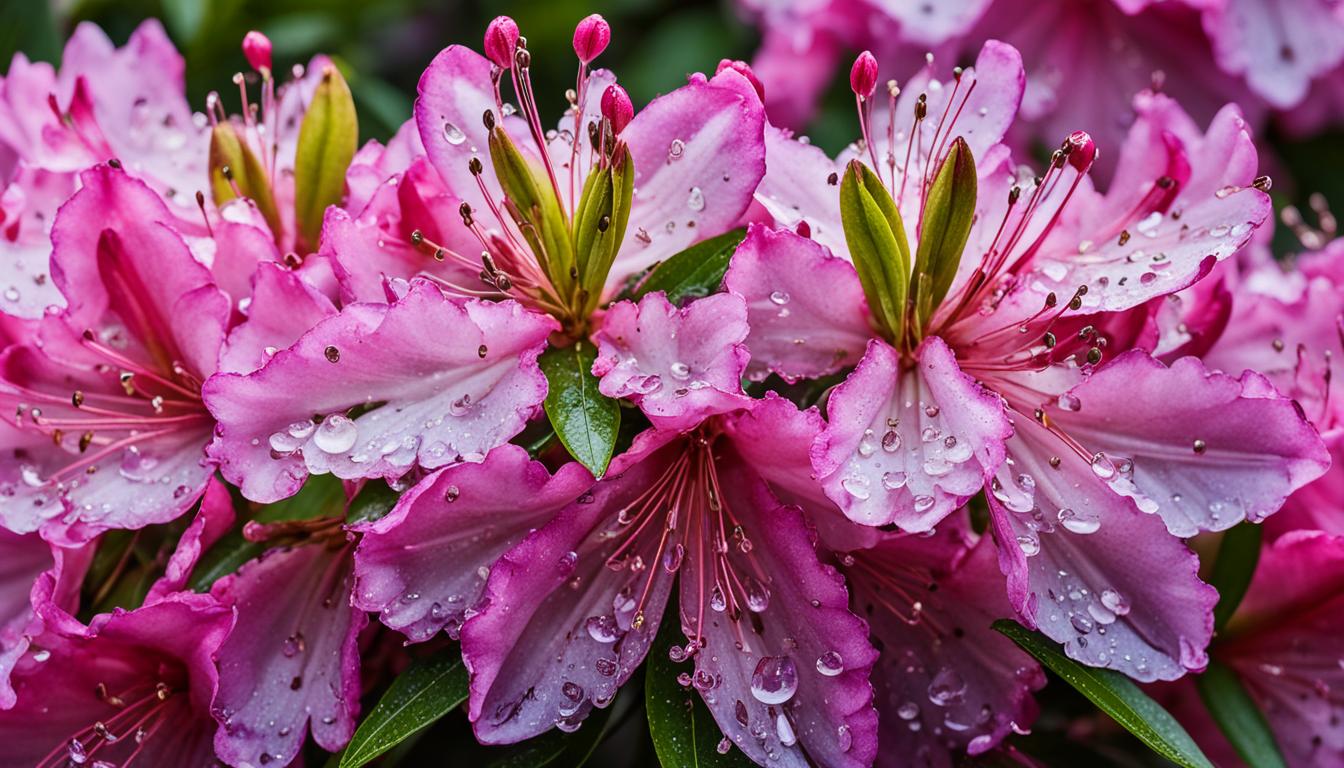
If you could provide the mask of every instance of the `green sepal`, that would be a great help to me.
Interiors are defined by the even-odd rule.
[[[853,160],[845,171],[840,187],[840,206],[843,229],[850,254],[859,276],[870,311],[883,334],[894,344],[899,346],[904,333],[905,310],[910,279],[910,256],[908,243],[899,212],[891,196],[875,173],[859,161]]]
[[[914,270],[915,291],[916,329],[919,333],[946,296],[954,280],[974,221],[977,192],[977,176],[972,152],[963,138],[959,137],[954,140],[937,173],[926,199],[921,220]]]
[[[317,246],[326,209],[341,202],[344,194],[346,173],[357,149],[358,139],[358,121],[352,95],[346,82],[333,64],[325,69],[300,126],[295,162],[295,217],[299,248],[309,251]]]
[[[263,165],[247,144],[241,141],[232,125],[227,122],[219,122],[212,130],[208,159],[209,175],[213,200],[216,206],[221,206],[241,195],[251,200],[262,214],[270,228],[276,242],[280,242],[283,235],[283,225],[275,201],[269,178]]]
[[[565,303],[574,295],[577,275],[573,243],[563,208],[556,192],[543,171],[538,170],[517,147],[502,127],[496,125],[489,130],[488,145],[493,167],[505,196],[505,207],[517,225],[551,284],[561,295],[554,297]]]
[[[634,166],[628,148],[621,144],[606,167],[594,167],[586,182],[575,213],[574,226],[575,252],[579,274],[580,308],[583,316],[589,316],[601,300],[609,272],[621,245],[628,224],[633,195]],[[607,224],[604,229],[600,224],[605,217]]]

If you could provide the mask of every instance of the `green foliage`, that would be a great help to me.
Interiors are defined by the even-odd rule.
[[[545,411],[555,432],[570,454],[598,477],[604,473],[612,457],[620,427],[621,410],[616,400],[607,397],[598,391],[598,378],[590,372],[596,357],[596,349],[592,343],[581,340],[569,347],[552,347],[540,356],[539,362],[548,382],[548,391],[544,404]]]
[[[423,660],[415,662],[397,678],[375,707],[362,721],[340,759],[339,768],[360,768],[413,734],[440,719],[466,700],[468,692],[468,675],[455,648]]]

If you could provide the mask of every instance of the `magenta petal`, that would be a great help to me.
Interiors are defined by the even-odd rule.
[[[1023,620],[1064,645],[1066,654],[1082,663],[1115,669],[1141,681],[1168,680],[1205,667],[1217,593],[1198,579],[1199,560],[1179,538],[1169,535],[1160,521],[1135,509],[1131,501],[1113,493],[1072,448],[1033,420],[1019,417],[1015,436],[1008,441],[1009,455],[994,480],[990,503],[993,530],[1000,552],[1000,564],[1009,580],[1009,597]]]
[[[491,565],[530,531],[545,524],[555,512],[576,498],[592,484],[592,476],[577,463],[566,464],[553,477],[541,463],[531,461],[525,449],[507,443],[492,450],[481,464],[460,464],[438,471],[404,494],[387,517],[355,527],[363,534],[355,554],[356,587],[354,601],[360,609],[379,613],[382,623],[405,634],[412,641],[424,641],[443,629],[455,640],[469,608],[477,603]]]
[[[20,535],[0,528],[0,656],[0,711],[15,706],[16,696],[10,680],[11,672],[30,646],[30,642],[44,630],[44,622],[34,610],[34,605],[45,605],[67,615],[77,611],[81,584],[93,554],[93,547],[67,548],[51,545],[36,535]]]
[[[694,75],[689,84],[657,98],[637,113],[620,137],[628,143],[634,161],[635,193],[626,236],[612,269],[608,286],[621,286],[625,278],[702,240],[732,229],[751,203],[754,190],[765,174],[764,110],[749,83],[736,71],[726,70],[709,80]]]
[[[834,389],[828,403],[828,425],[813,447],[813,464],[830,498],[854,521],[869,525],[895,524],[908,531],[926,531],[966,501],[998,467],[1004,456],[1003,441],[1013,432],[999,396],[985,389],[958,368],[952,352],[940,338],[930,337],[920,346],[917,370],[903,370],[897,352],[883,341],[872,340],[863,359],[846,381]]]
[[[1249,691],[1263,709],[1290,767],[1337,765],[1344,760],[1344,665],[1339,664],[1340,636],[1344,629],[1344,539],[1314,531],[1299,531],[1285,535],[1264,549],[1251,585],[1215,654],[1241,675]]]
[[[544,398],[547,384],[535,361],[556,325],[549,317],[529,312],[514,303],[449,300],[432,283],[414,281],[407,295],[389,307],[356,303],[318,324],[290,348],[277,353],[262,369],[248,375],[224,374],[212,378],[204,388],[204,398],[220,423],[211,453],[221,461],[221,471],[251,499],[268,503],[295,493],[308,473],[332,473],[343,479],[401,476],[417,463],[430,470],[462,458],[479,462],[491,448],[513,437]],[[370,405],[352,421],[344,415],[348,409]],[[318,425],[311,421],[312,414],[327,414]],[[452,329],[452,333],[431,333],[429,329]]]
[[[877,752],[877,721],[869,675],[877,658],[864,623],[851,613],[843,579],[832,567],[818,562],[814,541],[798,508],[779,505],[761,482],[740,470],[723,477],[725,505],[732,509],[752,547],[745,558],[763,578],[734,574],[747,582],[733,601],[740,601],[745,590],[746,603],[719,612],[705,596],[723,579],[714,569],[722,562],[712,551],[714,534],[702,525],[700,538],[687,538],[688,554],[680,576],[681,623],[688,635],[703,621],[704,647],[696,653],[693,681],[724,733],[742,751],[763,766],[772,756],[780,765],[804,766],[812,763],[829,766],[868,766]]]
[[[606,565],[623,541],[617,512],[644,493],[666,464],[657,454],[621,472],[614,472],[557,514],[554,519],[511,549],[492,567],[484,592],[461,631],[463,655],[472,677],[468,712],[482,743],[512,743],[557,727],[573,731],[594,706],[606,707],[645,656],[655,636],[675,577],[658,562],[655,537],[642,537],[629,553],[628,563],[641,563],[616,570]]]
[[[740,297],[720,293],[692,302],[681,310],[671,305],[660,292],[643,297],[637,305],[625,300],[610,307],[595,338],[599,351],[591,373],[600,377],[599,390],[608,397],[627,398],[635,402],[657,428],[678,431],[694,427],[710,416],[742,408],[751,401],[741,392],[741,378],[749,357],[743,344],[748,332],[746,309]]]
[[[1288,495],[1322,474],[1329,467],[1329,457],[1319,437],[1292,401],[1276,394],[1264,378],[1250,372],[1240,379],[1208,370],[1195,358],[1181,358],[1169,367],[1136,350],[1114,359],[1046,409],[1050,419],[1091,454],[1102,454],[1093,462],[1094,472],[1116,492],[1134,499],[1143,511],[1160,515],[1173,535],[1190,536],[1201,530],[1222,530],[1244,519],[1259,521],[1278,509]]]
[[[234,765],[271,762],[286,766],[299,753],[310,725],[315,742],[328,751],[338,751],[352,736],[358,715],[360,688],[357,636],[368,620],[365,612],[349,605],[353,578],[350,547],[318,542],[270,552],[216,582],[211,591],[223,604],[235,608],[238,620],[216,654],[221,683],[210,709],[222,726],[215,736],[215,747],[221,758]]]
[[[734,254],[723,284],[729,291],[742,297],[747,302],[747,318],[751,331],[746,341],[752,357],[748,370],[752,379],[762,379],[771,371],[789,379],[820,377],[857,362],[872,334],[861,284],[851,263],[829,254],[824,246],[794,233],[754,224]]]
[[[837,256],[847,256],[848,252],[841,222],[839,203],[839,176],[844,170],[843,164],[831,158],[818,146],[795,139],[790,132],[771,126],[766,127],[767,172],[754,196],[780,227],[796,230],[804,222],[811,238]]]
[[[258,264],[252,280],[246,319],[231,330],[221,353],[220,371],[236,373],[250,373],[262,367],[276,351],[291,346],[305,332],[327,317],[336,314],[336,309],[327,297],[307,283],[294,272],[273,263]]]
[[[202,552],[208,549],[231,528],[236,518],[229,489],[224,483],[212,477],[208,484],[202,497],[200,509],[179,540],[177,546],[165,567],[164,575],[152,585],[144,600],[144,605],[156,602],[175,592],[183,590]]]
[[[491,62],[464,46],[453,45],[440,52],[424,71],[417,86],[418,96],[415,106],[415,121],[428,158],[449,190],[478,210],[487,210],[476,180],[468,169],[469,161],[476,156],[489,168],[487,132],[484,127],[483,114],[496,109],[490,78]],[[492,170],[482,176],[492,185],[492,194],[499,194]]]
[[[876,765],[893,768],[907,764],[910,755],[927,755],[928,764],[950,766],[960,753],[980,754],[998,744],[1015,728],[1029,728],[1038,711],[1031,693],[1046,683],[1039,666],[1014,643],[990,629],[992,621],[1012,615],[988,540],[968,552],[961,544],[944,553],[926,537],[890,537],[876,548],[849,553],[855,564],[846,569],[853,590],[856,609],[868,620],[874,636],[881,642],[882,654],[874,671],[875,700],[880,714],[879,755]],[[957,539],[941,530],[935,540]]]

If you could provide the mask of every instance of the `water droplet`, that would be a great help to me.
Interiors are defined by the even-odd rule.
[[[816,665],[817,671],[824,676],[831,677],[838,675],[843,671],[843,660],[840,654],[835,651],[827,651],[817,658]]]
[[[841,483],[842,487],[853,497],[861,501],[870,498],[869,482],[867,478],[861,475],[852,475],[843,479]]]
[[[1130,609],[1130,605],[1128,599],[1116,590],[1107,588],[1103,590],[1100,595],[1100,599],[1103,606],[1108,610],[1118,616],[1123,616],[1129,613]]]
[[[445,122],[443,128],[443,135],[445,140],[452,145],[460,145],[464,143],[466,137],[463,131],[453,123],[449,122]]]
[[[705,200],[702,190],[698,186],[690,188],[687,204],[688,208],[693,211],[698,212],[705,210]]]
[[[930,701],[939,706],[948,706],[959,703],[963,700],[967,689],[967,684],[958,672],[950,667],[942,667],[932,680],[927,690]]]
[[[573,572],[576,566],[578,558],[577,552],[569,551],[560,557],[557,562],[557,567],[559,572],[562,577],[566,576]]]
[[[316,429],[313,438],[314,445],[326,453],[340,453],[350,450],[356,443],[358,436],[358,429],[352,420],[342,414],[329,414]]]
[[[901,471],[893,471],[884,473],[882,477],[882,484],[884,489],[889,490],[896,490],[904,486],[907,481],[907,474]]]
[[[287,433],[293,438],[301,440],[305,440],[311,436],[316,428],[316,424],[310,419],[291,423],[286,429]]]
[[[774,290],[769,296],[769,300],[773,303],[780,306],[787,304],[790,300],[790,295],[786,292],[779,290]]]
[[[667,156],[669,161],[676,161],[681,159],[684,154],[685,149],[685,145],[683,141],[679,139],[674,139],[669,146]]]
[[[940,429],[932,426],[928,426],[923,429],[921,433],[921,439],[926,443],[931,443],[938,439],[941,435]]]
[[[1037,555],[1040,551],[1040,544],[1038,539],[1034,536],[1024,535],[1020,535],[1016,537],[1018,545],[1025,555],[1029,557]]]
[[[594,667],[598,673],[604,676],[609,677],[614,676],[618,668],[617,662],[609,658],[603,657],[597,659],[594,663]]]
[[[1057,400],[1059,407],[1071,411],[1079,411],[1081,408],[1081,402],[1079,398],[1069,393],[1060,394]]]
[[[725,736],[716,744],[716,751],[720,754],[726,754],[731,750],[732,744],[731,740]]]
[[[760,659],[751,678],[750,687],[754,698],[763,703],[770,705],[782,704],[791,699],[797,689],[799,681],[796,665],[790,656],[765,656]]]
[[[1075,630],[1082,634],[1087,634],[1091,632],[1093,628],[1093,624],[1091,620],[1079,613],[1075,613],[1070,618],[1070,622]]]
[[[841,724],[837,729],[837,746],[841,752],[848,752],[851,748],[853,744],[853,737],[850,727],[846,724]]]
[[[883,450],[889,453],[897,451],[901,445],[901,438],[898,432],[894,430],[888,430],[883,436],[881,443]]]
[[[1116,466],[1106,454],[1102,452],[1098,452],[1093,457],[1091,464],[1092,470],[1095,475],[1101,479],[1106,480],[1113,478],[1116,474]]]
[[[663,566],[666,572],[671,573],[676,572],[680,567],[684,559],[685,549],[681,543],[676,543],[673,547],[669,548],[663,555]]]
[[[670,372],[673,378],[682,381],[688,379],[690,375],[690,367],[686,364],[677,360],[670,365]]]
[[[918,495],[914,497],[913,504],[915,512],[922,513],[929,511],[935,505],[935,500],[933,496],[929,495]]]
[[[1066,530],[1078,534],[1088,534],[1095,533],[1100,527],[1100,520],[1098,515],[1089,511],[1076,511],[1069,508],[1059,509],[1057,516],[1060,523]]]
[[[896,711],[898,716],[903,720],[911,720],[918,716],[919,712],[918,704],[913,701],[907,701],[899,706]]]
[[[776,714],[776,734],[780,741],[785,746],[791,746],[796,743],[797,739],[793,727],[789,722],[785,712],[782,711]]]
[[[292,657],[304,651],[306,647],[306,643],[302,633],[296,633],[287,638],[282,645],[282,651],[285,657]]]
[[[748,609],[757,613],[765,611],[768,607],[770,596],[769,589],[753,576],[748,575],[744,578],[745,598]]]

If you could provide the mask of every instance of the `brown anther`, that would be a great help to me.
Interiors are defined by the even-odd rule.
[[[123,167],[121,162],[117,158],[113,158],[108,160],[108,164],[111,168],[119,170]]]
[[[155,696],[161,701],[166,701],[171,695],[172,691],[164,682],[158,682],[155,686]]]
[[[1048,293],[1047,297],[1045,298],[1044,305],[1047,308],[1052,308],[1056,306],[1058,301],[1056,293],[1052,291]]]
[[[1122,230],[1119,236],[1118,245],[1123,246],[1130,240],[1131,236],[1128,230]]]
[[[85,453],[91,444],[95,434],[91,431],[86,431],[80,437],[78,445],[80,453]]]
[[[59,447],[63,441],[64,435],[63,431],[59,429],[54,429],[51,434],[51,437],[54,444]]]
[[[116,695],[110,694],[105,683],[100,682],[95,687],[95,694],[99,700],[112,706],[120,708],[126,705],[125,701]]]
[[[1272,180],[1270,176],[1266,175],[1261,175],[1254,179],[1251,186],[1260,191],[1267,192],[1272,188]]]
[[[433,258],[437,261],[444,261],[446,254],[446,250],[441,247],[436,248],[433,254]]]
[[[134,374],[128,371],[124,371],[119,374],[119,381],[124,391],[127,395],[131,395],[135,394],[134,378]]]
[[[419,246],[423,242],[424,238],[423,233],[418,229],[411,231],[410,238],[411,244]]]
[[[223,177],[228,181],[232,181],[234,177],[233,176],[232,170],[230,165],[225,164],[220,167],[220,172]]]
[[[480,176],[483,172],[483,164],[479,157],[473,156],[469,161],[468,165],[469,171],[473,176]]]
[[[1172,177],[1164,175],[1158,178],[1155,183],[1160,189],[1171,189],[1176,183]]]
[[[1061,466],[1061,458],[1058,456],[1051,456],[1049,459],[1049,463],[1052,468],[1057,469]]]
[[[922,120],[927,116],[927,101],[926,94],[920,94],[917,100],[914,109],[916,121]]]
[[[523,48],[523,38],[520,38],[519,48],[515,53],[515,64],[521,69],[528,69],[530,66],[530,52]]]
[[[494,129],[496,124],[496,120],[492,110],[487,109],[483,115],[483,122],[485,127],[488,131]]]
[[[1201,455],[1205,453],[1207,449],[1207,443],[1202,439],[1195,439],[1192,446],[1195,453]]]
[[[1020,186],[1015,185],[1009,190],[1008,201],[1009,206],[1014,205],[1020,198],[1022,191]]]
[[[608,229],[611,223],[609,215],[602,215],[597,222],[597,228],[599,232],[605,233]]]
[[[1088,352],[1086,358],[1087,362],[1092,365],[1098,364],[1102,358],[1102,351],[1097,347],[1092,347]]]
[[[81,407],[84,402],[85,397],[82,391],[77,390],[72,393],[72,403],[76,408]]]
[[[1046,332],[1044,335],[1043,342],[1047,349],[1053,348],[1057,342],[1056,335],[1052,332]]]
[[[283,259],[286,266],[291,269],[297,269],[303,264],[303,257],[295,252],[287,252]]]
[[[827,184],[833,186],[838,185],[838,173],[832,171],[827,178]]]

